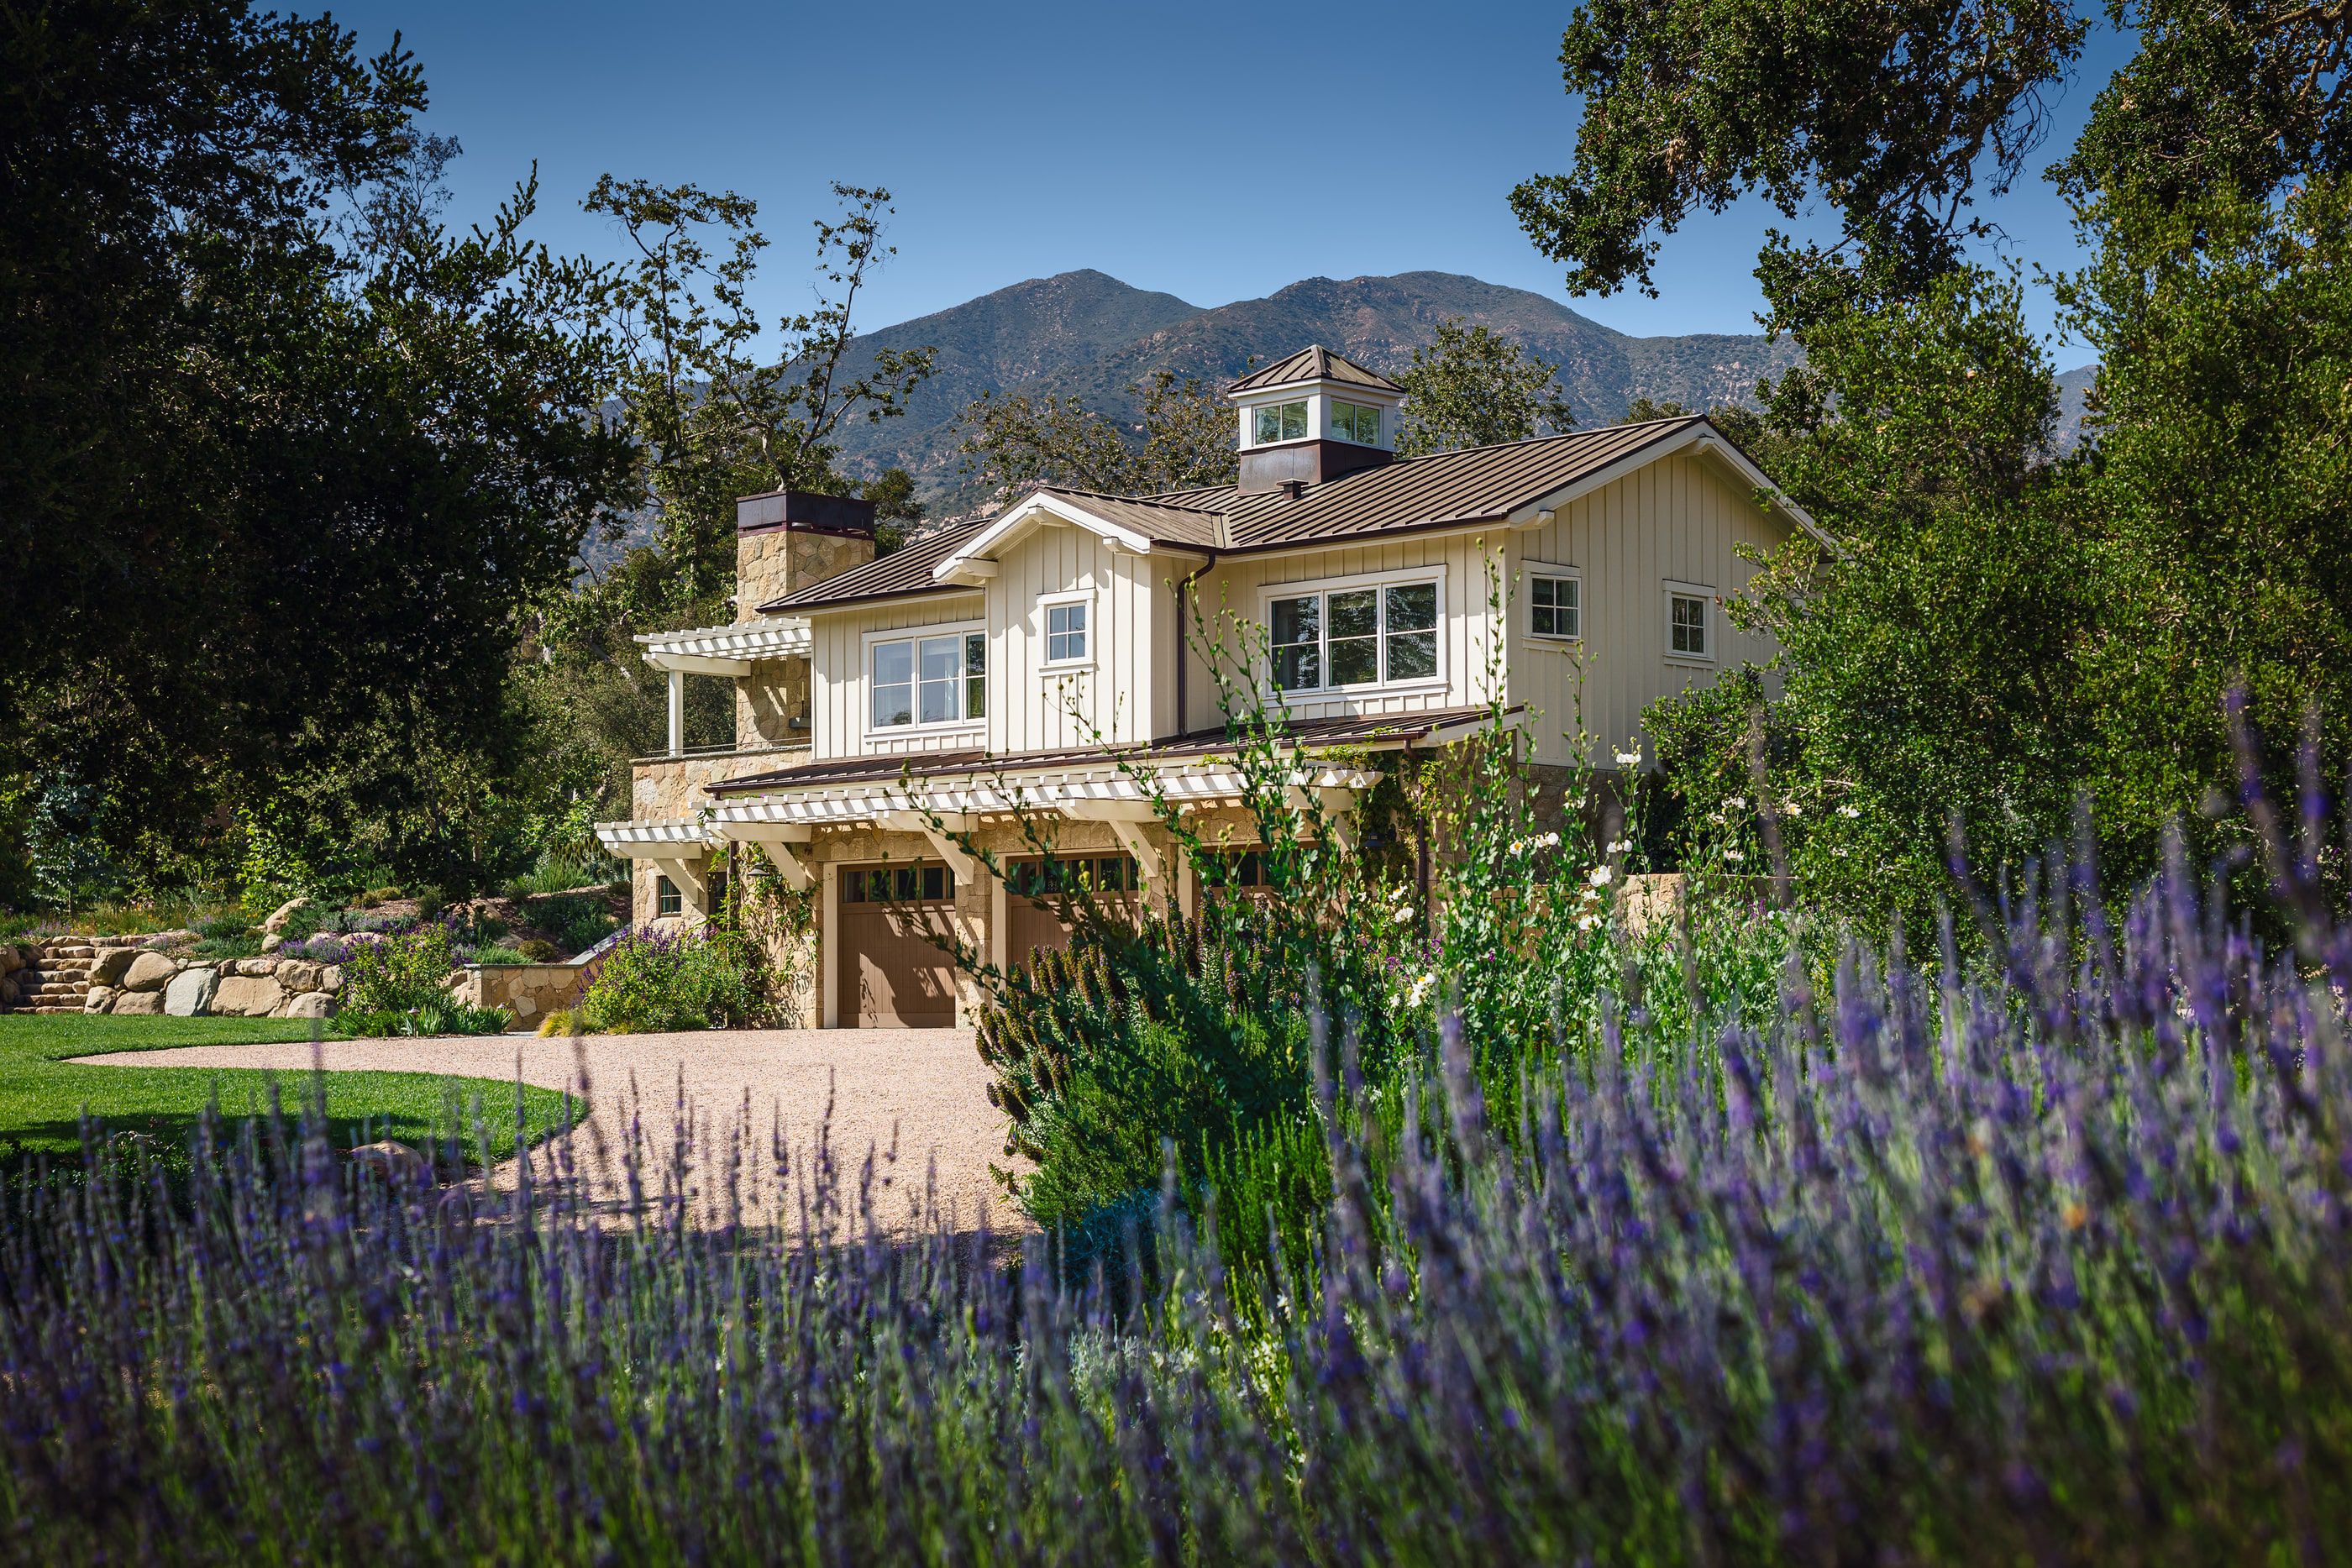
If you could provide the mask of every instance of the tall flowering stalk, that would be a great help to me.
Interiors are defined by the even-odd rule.
[[[2294,952],[2256,941],[2176,858],[2168,874],[2111,918],[2087,868],[2049,867],[1985,903],[1987,963],[1848,946],[1816,988],[1797,966],[1777,1009],[1749,1021],[1723,1008],[1695,1044],[1682,1017],[1623,999],[1605,1009],[1603,1050],[1550,1058],[1495,1115],[1461,1015],[1442,1014],[1434,1053],[1390,1094],[1360,1086],[1356,1040],[1317,1013],[1319,1142],[1286,1145],[1325,1185],[1311,1249],[1231,1270],[1255,1242],[1167,1185],[1116,1268],[1072,1278],[1032,1236],[1015,1270],[940,1213],[909,1239],[877,1228],[911,1181],[885,1156],[650,1131],[637,1119],[614,1157],[636,1203],[596,1213],[569,1177],[605,1152],[568,1140],[541,1153],[523,1189],[494,1197],[352,1178],[316,1120],[200,1138],[188,1207],[114,1175],[9,1196],[0,1224],[0,1523],[26,1557],[1028,1562],[2341,1560],[2352,1510],[2352,925],[2299,902]],[[2275,859],[2288,896],[2303,887],[2292,851]]]

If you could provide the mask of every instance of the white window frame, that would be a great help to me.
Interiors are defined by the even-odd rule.
[[[929,639],[981,633],[986,643],[985,621],[974,620],[950,623],[868,631],[862,634],[856,711],[861,732],[868,742],[887,742],[906,737],[984,730],[987,716],[960,716],[952,721],[915,722],[903,725],[878,726],[873,722],[874,659],[876,644],[904,642],[917,643]],[[920,692],[919,646],[915,651],[916,712],[919,713]],[[960,715],[965,700],[965,678],[960,672],[957,689]],[[983,653],[984,663],[993,665],[993,650]],[[982,681],[989,679],[989,671],[983,668]]]
[[[1669,663],[1696,665],[1716,664],[1723,620],[1719,597],[1711,586],[1665,580],[1663,584],[1662,607],[1664,619],[1662,641],[1664,657]],[[1674,648],[1673,604],[1677,598],[1703,600],[1708,609],[1705,625],[1706,651],[1697,654]]]
[[[1250,446],[1259,447],[1314,438],[1317,434],[1317,399],[1311,395],[1274,399],[1247,406],[1245,414],[1249,422]],[[1278,434],[1271,440],[1260,440],[1256,434],[1258,413],[1277,410],[1293,404],[1302,405],[1304,412],[1304,431],[1300,436],[1287,437]]]
[[[1580,569],[1573,566],[1529,559],[1522,562],[1521,574],[1526,609],[1525,635],[1545,644],[1582,643],[1584,621],[1587,608],[1583,593]],[[1556,579],[1575,582],[1577,589],[1576,632],[1570,633],[1538,632],[1535,628],[1535,610],[1534,580],[1538,578]]]
[[[1442,690],[1450,685],[1447,653],[1448,601],[1445,566],[1434,564],[1375,572],[1261,585],[1259,591],[1259,624],[1271,634],[1273,602],[1314,594],[1326,595],[1327,602],[1318,618],[1322,653],[1319,661],[1328,674],[1329,631],[1328,596],[1330,592],[1432,583],[1437,591],[1433,625],[1436,665],[1433,674],[1401,680],[1281,691],[1276,686],[1271,663],[1261,672],[1264,695],[1286,706],[1342,701],[1358,695]],[[1383,667],[1386,659],[1385,594],[1380,598],[1382,630],[1375,637]]]
[[[1037,666],[1042,672],[1065,673],[1091,668],[1095,664],[1100,625],[1095,606],[1097,595],[1093,589],[1085,589],[1040,595],[1036,601],[1037,611],[1036,636],[1038,652]],[[1077,657],[1056,660],[1051,656],[1052,610],[1075,604],[1086,610],[1085,653]]]

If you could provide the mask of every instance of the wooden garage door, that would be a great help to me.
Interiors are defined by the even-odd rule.
[[[1006,865],[1006,956],[1008,967],[1026,963],[1035,951],[1067,949],[1071,932],[1059,915],[1064,890],[1084,885],[1099,904],[1134,919],[1140,897],[1140,874],[1135,862],[1126,855],[1078,856],[1049,862],[1040,859],[1016,860]]]
[[[950,1027],[956,1022],[954,967],[947,953],[924,933],[942,929],[954,893],[953,874],[940,865],[909,866],[872,865],[843,868],[838,887],[835,967],[839,1023],[845,1027]]]

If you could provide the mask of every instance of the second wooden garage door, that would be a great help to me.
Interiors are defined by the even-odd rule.
[[[1139,901],[1139,873],[1132,858],[1122,855],[1080,857],[1049,863],[1038,859],[1014,861],[1006,867],[1006,956],[1009,965],[1024,965],[1037,950],[1066,950],[1071,934],[1058,914],[1061,890],[1084,884],[1100,905],[1134,918]]]
[[[949,1027],[956,1023],[954,967],[947,953],[924,934],[942,927],[953,898],[953,874],[940,866],[877,866],[845,867],[840,875],[835,959],[839,1024],[847,1027]]]

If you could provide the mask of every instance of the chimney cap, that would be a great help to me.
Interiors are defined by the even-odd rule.
[[[795,530],[871,536],[877,525],[875,503],[856,497],[788,488],[740,497],[736,503],[739,533],[782,528]]]

